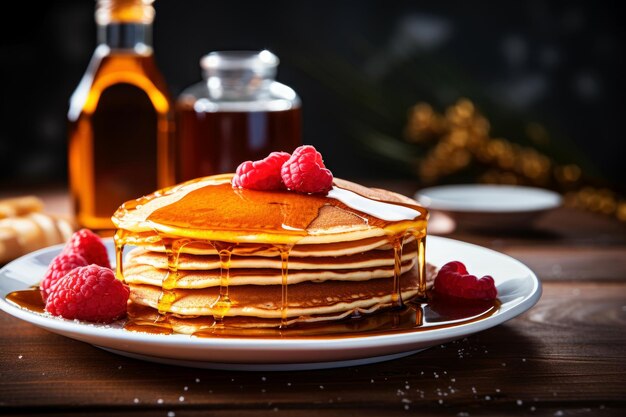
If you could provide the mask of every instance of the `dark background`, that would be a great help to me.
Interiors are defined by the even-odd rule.
[[[199,58],[212,50],[268,48],[281,58],[277,79],[295,89],[303,100],[304,142],[317,146],[335,175],[347,178],[411,178],[410,167],[372,152],[355,126],[401,140],[408,107],[423,100],[442,111],[461,97],[471,98],[492,123],[492,134],[523,142],[525,125],[531,122],[543,125],[550,136],[550,155],[560,163],[578,163],[587,175],[623,192],[624,128],[624,20],[615,1],[555,2],[544,0],[509,2],[437,1],[245,1],[157,0],[154,28],[154,47],[157,61],[173,96],[200,79]],[[93,15],[95,2],[87,0],[57,1],[35,4],[14,1],[15,11],[0,16],[0,67],[2,83],[0,121],[0,188],[66,182],[66,114],[69,97],[84,72],[97,41]]]

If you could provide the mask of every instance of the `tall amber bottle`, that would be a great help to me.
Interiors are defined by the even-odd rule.
[[[172,102],[166,85],[154,59],[151,38],[154,15],[153,0],[97,0],[95,18],[98,29],[98,43],[85,74],[71,97],[68,114],[69,128],[69,180],[75,215],[79,225],[107,234],[114,229],[110,217],[121,203],[173,184],[174,178],[172,162],[169,157],[173,129]]]

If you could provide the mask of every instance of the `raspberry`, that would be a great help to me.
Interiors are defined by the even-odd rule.
[[[40,284],[40,289],[44,300],[46,300],[56,284],[58,280],[59,280],[69,272],[75,268],[88,265],[88,262],[80,255],[76,253],[61,253],[52,260],[47,269],[43,279]]]
[[[89,264],[95,264],[107,268],[111,268],[108,256],[107,251],[100,237],[89,229],[82,229],[75,232],[65,246],[62,253],[73,253],[81,255]]]
[[[452,261],[442,266],[435,279],[434,286],[436,291],[441,294],[460,298],[470,299],[491,300],[497,298],[497,290],[493,278],[487,275],[479,279],[475,276],[469,274],[464,264],[458,261]]]
[[[122,282],[116,279],[111,269],[92,264],[92,265],[75,268],[60,279],[52,289],[46,301],[45,310],[51,314],[61,316],[67,319],[76,319],[93,322],[109,323],[124,316],[126,312],[129,290]]]
[[[297,148],[292,155],[283,165],[281,171],[282,180],[288,189],[299,192],[306,193],[326,193],[332,188],[333,174],[324,165],[321,154],[312,146],[308,145],[304,145]]]
[[[290,154],[283,152],[272,152],[266,158],[256,161],[248,161],[244,162],[237,167],[236,173],[232,180],[233,186],[249,189],[260,190],[275,190],[286,189],[281,178],[281,168],[284,162],[289,159]]]

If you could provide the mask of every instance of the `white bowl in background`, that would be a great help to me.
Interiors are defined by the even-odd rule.
[[[499,185],[469,184],[465,185],[446,185],[426,188],[419,190],[414,197],[419,203],[430,210],[443,212],[454,219],[459,227],[471,227],[495,229],[517,229],[528,226],[538,217],[548,211],[561,206],[562,198],[558,193],[545,189],[525,186]]]

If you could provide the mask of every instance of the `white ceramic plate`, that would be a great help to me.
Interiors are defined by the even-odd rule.
[[[11,315],[45,329],[122,355],[150,361],[203,368],[242,370],[283,370],[316,369],[364,364],[398,358],[490,328],[513,318],[531,308],[540,299],[541,287],[536,275],[520,262],[506,255],[476,245],[439,237],[429,237],[427,244],[427,261],[439,267],[450,260],[460,260],[476,275],[492,275],[496,281],[501,307],[498,312],[480,321],[439,329],[410,333],[389,334],[349,338],[289,339],[197,338],[184,335],[161,335],[130,332],[122,329],[120,324],[111,326],[72,321],[32,312],[15,306],[5,300],[6,295],[13,291],[26,289],[38,283],[52,258],[61,251],[62,245],[46,248],[24,256],[8,264],[0,270],[0,308]],[[113,252],[112,241],[105,240],[112,259]]]
[[[527,226],[540,215],[561,205],[562,199],[559,194],[545,189],[522,186],[470,184],[466,185],[448,185],[426,188],[419,190],[414,197],[419,203],[431,210],[436,210],[452,216],[460,226],[470,226],[494,228],[518,228]]]

